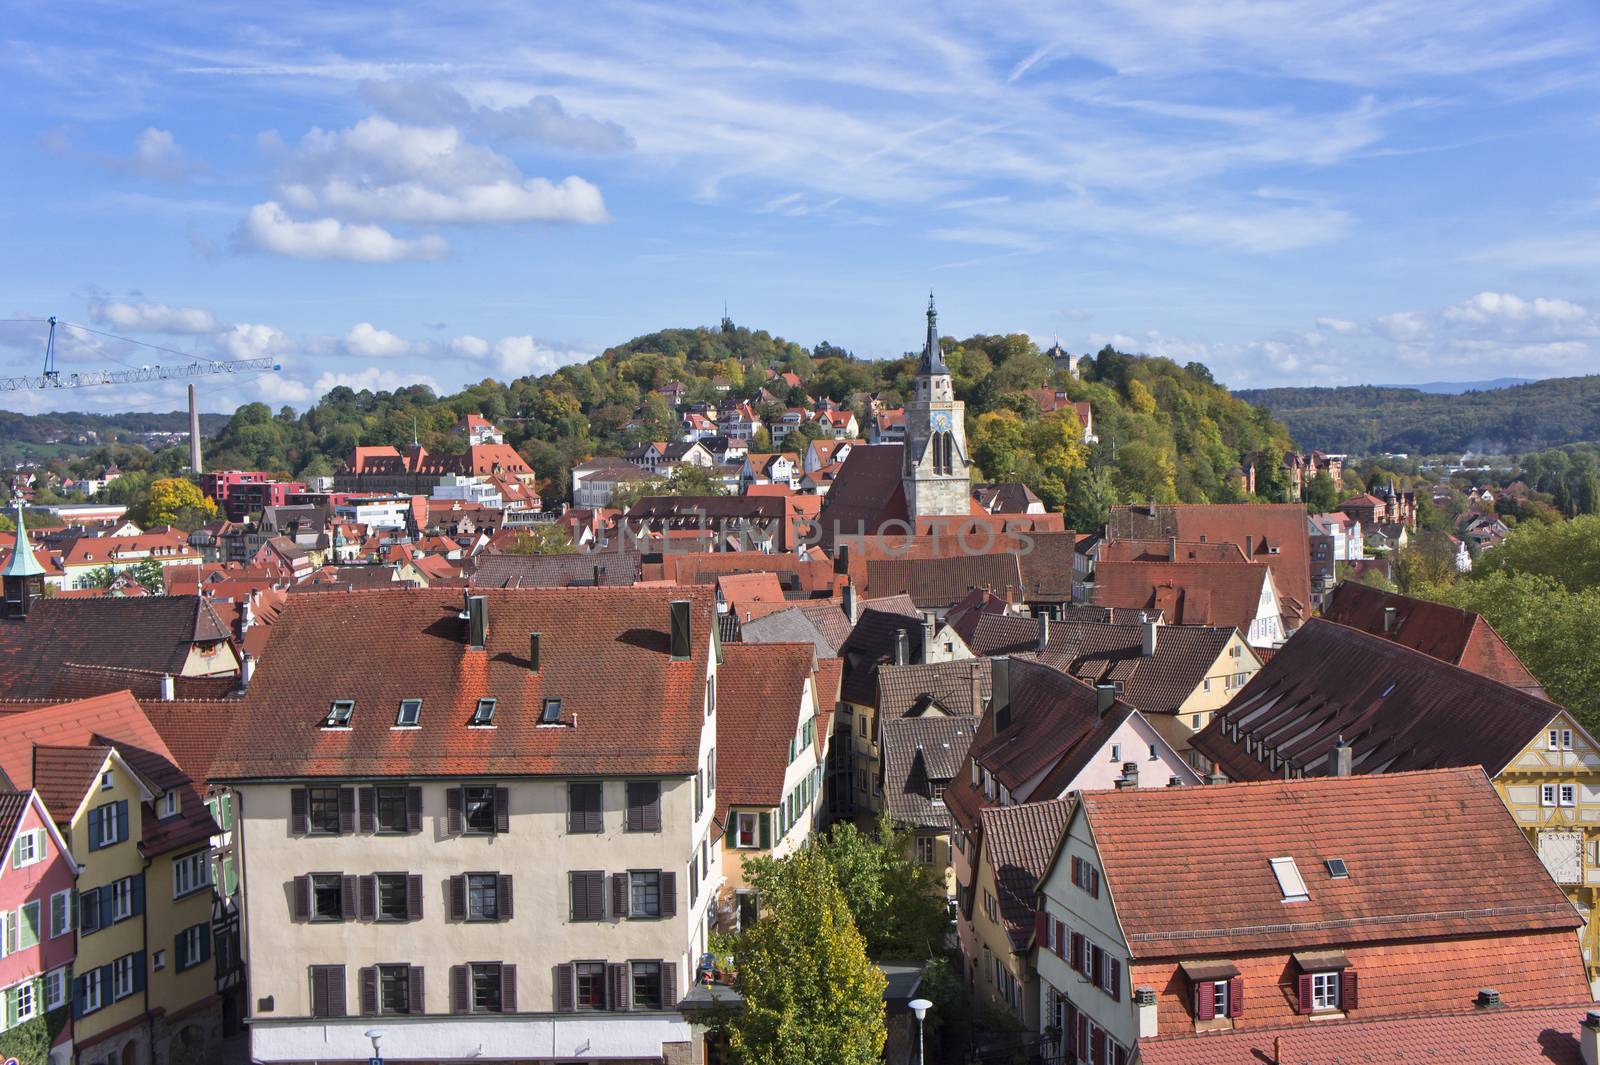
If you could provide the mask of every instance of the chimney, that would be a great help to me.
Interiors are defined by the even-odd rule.
[[[602,583],[602,568],[597,565],[592,567],[592,572],[593,586],[600,587]]]
[[[849,574],[849,549],[848,544],[839,544],[836,549],[833,569],[835,574]]]
[[[1038,628],[1037,651],[1042,652],[1047,650],[1050,632],[1050,619],[1047,613],[1038,616]]]
[[[161,701],[173,701],[175,698],[175,681],[172,675],[168,674],[162,674],[160,682],[160,697]]]
[[[858,601],[856,591],[852,582],[847,579],[842,592],[842,603],[843,609],[850,623],[854,625],[858,619]]]
[[[1351,776],[1353,767],[1353,753],[1351,745],[1340,735],[1337,739],[1332,754],[1332,775],[1346,777]]]
[[[1486,988],[1478,990],[1474,1004],[1478,1009],[1498,1009],[1502,1005],[1499,991],[1495,989]]]
[[[1600,1065],[1600,1010],[1590,1010],[1581,1024],[1579,1037],[1580,1045],[1580,1054],[1583,1065]]]
[[[1247,535],[1245,539],[1245,555],[1248,561],[1254,558],[1254,539],[1253,535]]]
[[[1183,781],[1177,776],[1170,776],[1167,785],[1169,787],[1179,787],[1183,786]]]
[[[253,599],[252,594],[248,594],[241,602],[240,615],[240,629],[241,635],[249,629],[254,623]]]
[[[971,684],[971,714],[981,716],[984,708],[981,692],[981,676],[980,671],[982,659],[975,659],[976,667],[968,666]]]
[[[670,603],[670,649],[671,657],[676,660],[688,660],[691,656],[691,600],[675,600]]]
[[[994,728],[996,733],[1003,731],[1011,725],[1011,715],[1008,656],[997,656],[990,659],[991,665],[991,706],[994,711]]]
[[[241,692],[246,691],[251,683],[256,666],[255,656],[245,652],[241,659],[239,688]]]
[[[1212,772],[1206,777],[1206,783],[1214,785],[1219,785],[1229,783],[1227,776],[1218,768],[1213,768]]]
[[[1096,683],[1095,688],[1097,699],[1097,714],[1102,718],[1109,711],[1115,700],[1115,685],[1110,683]]]
[[[1168,537],[1167,558],[1169,562],[1177,562],[1177,537],[1174,535]]]
[[[484,650],[487,631],[487,601],[485,595],[467,595],[466,600],[468,647],[472,650]]]
[[[909,665],[909,634],[905,629],[896,630],[894,641],[892,663],[898,666]]]
[[[1151,657],[1156,653],[1158,634],[1158,623],[1153,620],[1145,620],[1142,624],[1142,644],[1141,653],[1143,657]]]
[[[1157,1018],[1157,997],[1154,989],[1146,985],[1134,989],[1134,1001],[1137,1010],[1138,1024],[1138,1035],[1139,1039],[1154,1038],[1158,1035]]]
[[[1122,768],[1122,775],[1115,784],[1118,789],[1133,789],[1138,787],[1139,777],[1139,771],[1137,762],[1124,762]]]
[[[1394,632],[1396,626],[1397,614],[1397,608],[1393,606],[1386,606],[1384,609],[1383,624],[1383,632],[1387,634]]]
[[[530,671],[536,674],[540,672],[541,666],[541,632],[531,632],[529,639],[530,646],[529,659]]]
[[[920,661],[924,663],[930,661],[928,656],[934,645],[934,640],[938,627],[937,615],[934,611],[924,612],[923,637]]]

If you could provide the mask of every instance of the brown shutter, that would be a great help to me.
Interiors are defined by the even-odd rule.
[[[422,811],[422,787],[407,787],[407,830],[414,833],[421,831]]]
[[[1090,866],[1089,870],[1091,885],[1090,893],[1092,897],[1098,898],[1100,893],[1100,870],[1094,866]]]
[[[1239,1017],[1243,1015],[1244,1009],[1244,981],[1242,976],[1233,976],[1229,982],[1229,1016],[1234,1017]]]
[[[612,1010],[625,1011],[631,1007],[631,988],[628,964],[608,965],[608,971],[612,979],[613,991],[611,1005]]]
[[[376,878],[372,875],[364,875],[359,878],[359,918],[363,920],[371,920],[377,917],[377,903]]]
[[[463,832],[463,819],[462,815],[463,803],[462,790],[456,786],[447,790],[447,829],[450,834],[457,835]]]
[[[421,874],[408,874],[407,879],[407,919],[413,921],[422,919],[423,914],[423,888]]]
[[[360,997],[360,1010],[363,1015],[369,1016],[378,1014],[378,971],[376,967],[362,967],[359,971]]]
[[[1040,949],[1049,949],[1048,939],[1050,926],[1048,914],[1044,910],[1040,909],[1035,911],[1034,928],[1033,934],[1035,943]]]
[[[451,1012],[456,1014],[470,1012],[468,969],[463,965],[456,965],[451,967]]]
[[[1115,958],[1107,958],[1108,968],[1108,974],[1109,992],[1114,1001],[1120,1001],[1121,979],[1121,962]]]
[[[356,792],[354,788],[340,788],[338,801],[340,834],[354,834],[356,825]]]
[[[604,902],[604,886],[605,876],[603,872],[596,871],[588,874],[587,887],[587,903],[589,918],[593,920],[603,920],[605,915]]]
[[[566,1013],[575,1012],[574,966],[568,963],[555,965],[553,971],[554,1007],[557,1013]]]
[[[660,916],[665,917],[674,917],[677,913],[677,890],[676,871],[662,870],[659,873],[659,886]]]
[[[509,832],[510,823],[509,818],[509,789],[504,787],[497,787],[494,792],[495,800],[496,832],[501,833]]]
[[[629,916],[629,878],[627,873],[617,873],[612,875],[612,916],[616,918],[625,918]]]
[[[450,919],[454,921],[463,921],[466,917],[466,877],[462,875],[454,875],[449,878]]]
[[[1310,973],[1304,973],[1299,975],[1297,984],[1298,988],[1298,1012],[1302,1014],[1308,1014],[1312,1012],[1313,979]]]
[[[639,832],[644,830],[643,793],[643,784],[631,782],[625,786],[627,804],[625,828],[630,832]]]
[[[341,919],[346,920],[354,919],[358,916],[357,905],[358,877],[351,875],[341,877]]]
[[[308,831],[308,796],[305,788],[297,788],[291,789],[291,832],[296,835],[306,835]]]
[[[498,878],[497,895],[498,917],[502,920],[509,920],[514,916],[512,874],[500,874]]]
[[[1085,970],[1081,959],[1083,955],[1084,939],[1082,933],[1072,932],[1071,937],[1071,949],[1070,968],[1081,973]]]
[[[1099,1062],[1103,1060],[1105,1033],[1102,1029],[1096,1027],[1091,1030],[1091,1061]]]
[[[360,789],[360,828],[363,833],[375,833],[377,829],[376,816],[376,792],[374,787],[364,787]]]
[[[677,988],[676,963],[672,962],[664,962],[661,966],[661,1001],[663,1009],[674,1009],[678,1000]]]
[[[516,966],[512,964],[502,964],[501,969],[501,1012],[506,1013],[517,1013],[516,983]]]
[[[1206,980],[1199,982],[1196,986],[1196,1018],[1200,1021],[1205,1021],[1213,1019],[1215,1015],[1215,987],[1212,981]]]
[[[644,810],[645,821],[643,830],[653,832],[661,830],[660,803],[660,782],[653,782],[649,785],[650,791],[649,798],[645,805]]]
[[[330,1017],[328,1002],[330,980],[327,966],[312,966],[311,971],[312,995],[312,1012],[315,1017]]]
[[[1358,1001],[1357,986],[1357,972],[1352,969],[1347,969],[1340,973],[1340,1005],[1342,1009],[1349,1010],[1357,1008]]]
[[[310,903],[310,878],[306,876],[295,876],[291,883],[291,907],[293,919],[297,921],[309,921]]]
[[[425,976],[423,967],[411,966],[408,973],[408,1013],[420,1015],[425,1013]]]
[[[327,994],[328,1010],[328,1017],[343,1017],[347,1015],[346,1004],[346,986],[345,967],[342,965],[326,966],[329,977]]]

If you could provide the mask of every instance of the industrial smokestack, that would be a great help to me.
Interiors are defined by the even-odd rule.
[[[202,465],[200,427],[196,387],[193,383],[189,383],[187,390],[188,400],[190,463],[191,471],[196,474],[202,473]]]

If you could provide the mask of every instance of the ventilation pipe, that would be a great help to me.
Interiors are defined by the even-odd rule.
[[[1143,657],[1151,657],[1156,653],[1158,634],[1158,625],[1156,621],[1147,619],[1142,624],[1142,642],[1141,653]]]
[[[1397,608],[1393,606],[1386,606],[1384,609],[1383,622],[1383,633],[1388,634],[1395,632],[1397,617]]]
[[[847,580],[842,593],[842,604],[844,612],[850,622],[853,626],[858,621],[858,601],[856,591],[852,582]]]
[[[1579,1036],[1581,1062],[1585,1065],[1600,1065],[1600,1010],[1590,1010],[1581,1024]]]
[[[1116,696],[1114,683],[1099,683],[1095,685],[1096,697],[1096,708],[1098,716],[1104,717],[1115,701]]]
[[[252,654],[246,653],[241,657],[240,678],[240,691],[247,691],[251,682],[256,666],[256,659]]]
[[[1333,760],[1332,775],[1344,777],[1352,776],[1353,766],[1353,753],[1351,745],[1340,735],[1337,739],[1333,751],[1332,762]]]
[[[1167,555],[1168,562],[1176,562],[1178,553],[1177,544],[1177,536],[1168,536]]]
[[[909,635],[906,630],[900,629],[895,632],[892,663],[897,666],[903,666],[909,664]]]
[[[162,674],[160,681],[160,697],[161,701],[173,701],[175,698],[175,681],[173,676],[169,674]]]
[[[481,595],[467,595],[466,600],[466,615],[468,635],[468,646],[470,650],[483,650],[486,642],[487,628],[487,598]]]

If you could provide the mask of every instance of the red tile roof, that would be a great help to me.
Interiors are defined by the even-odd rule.
[[[58,746],[36,745],[32,748],[33,761],[31,786],[38,791],[51,817],[60,824],[68,825],[94,783],[112,748],[104,745],[84,746]]]
[[[1270,568],[1266,564],[1234,563],[1100,562],[1096,567],[1094,603],[1103,606],[1160,609],[1171,622],[1187,625],[1227,625],[1248,633],[1261,603],[1263,585]]]
[[[1229,542],[1176,542],[1165,540],[1125,539],[1103,541],[1100,548],[1100,561],[1168,561],[1191,562],[1247,562],[1241,547]]]
[[[804,689],[811,677],[815,650],[811,644],[729,644],[723,646],[723,659],[718,672],[717,739],[719,775],[717,793],[719,804],[718,817],[725,822],[730,805],[775,807],[782,801],[789,746],[800,725],[799,714]]]
[[[1200,957],[1324,946],[1576,928],[1583,922],[1545,870],[1481,769],[1473,768],[1364,777],[1320,778],[1183,788],[1130,789],[1085,793],[1079,798],[1133,958]],[[1286,904],[1268,859],[1293,857],[1310,898]],[[1347,863],[1348,878],[1331,879],[1324,863],[1334,857]]]
[[[1009,553],[920,558],[868,560],[867,567],[869,589],[874,596],[907,594],[923,609],[948,609],[964,599],[976,589],[987,588],[999,594],[1019,594],[1023,582],[1019,556]]]

